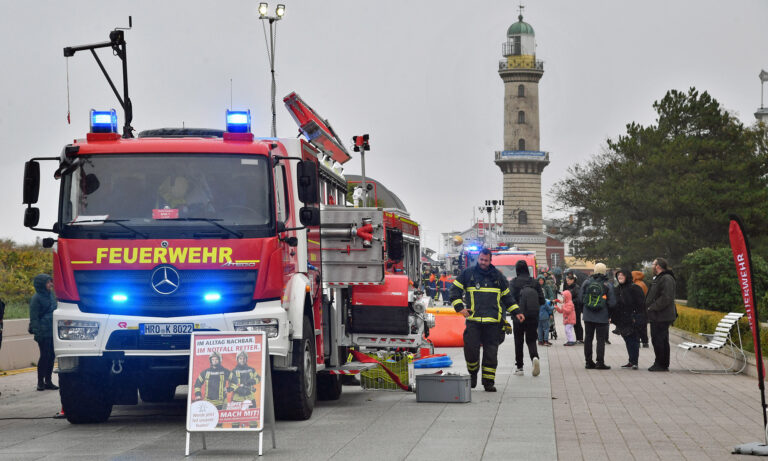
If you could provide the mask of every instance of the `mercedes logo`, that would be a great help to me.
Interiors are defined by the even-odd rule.
[[[152,272],[150,283],[155,292],[162,295],[168,295],[172,294],[178,290],[180,283],[180,276],[177,270],[169,266],[160,266]]]

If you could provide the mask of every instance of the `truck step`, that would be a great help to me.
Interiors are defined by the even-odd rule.
[[[354,375],[369,370],[379,365],[377,363],[350,362],[338,367],[327,368],[321,371],[321,373],[327,373],[333,375]]]

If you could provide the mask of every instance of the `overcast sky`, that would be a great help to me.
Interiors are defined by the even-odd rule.
[[[297,128],[280,100],[294,90],[331,123],[345,143],[355,134],[371,133],[371,150],[366,156],[366,172],[396,192],[422,227],[427,245],[437,249],[439,233],[468,228],[475,208],[487,199],[502,198],[502,173],[493,161],[494,151],[503,149],[503,84],[497,72],[507,28],[518,19],[517,1],[348,1],[286,0],[286,17],[278,24],[277,51],[278,136],[295,137]],[[127,15],[133,15],[133,29],[127,32],[130,93],[134,106],[134,126],[137,130],[169,126],[223,127],[223,112],[230,104],[230,78],[235,108],[250,108],[254,116],[253,131],[258,136],[270,135],[269,72],[263,33],[254,1],[0,1],[0,122],[2,206],[0,237],[29,242],[42,235],[22,227],[21,182],[24,161],[33,156],[58,156],[64,144],[87,133],[89,108],[117,108],[122,127],[123,113],[90,54],[82,51],[69,60],[71,126],[67,124],[67,76],[62,47],[107,41],[110,29],[127,26]],[[749,125],[760,102],[759,70],[768,68],[768,3],[764,0],[599,1],[527,1],[524,18],[536,30],[537,58],[546,62],[540,89],[541,149],[550,152],[550,164],[543,173],[542,184],[546,213],[548,189],[565,176],[568,166],[599,153],[607,138],[619,135],[630,120],[649,125],[656,118],[651,105],[669,89],[705,89]],[[55,218],[58,183],[52,179],[52,168],[43,169],[41,226],[49,227]],[[120,87],[119,60],[103,49],[99,55]],[[359,156],[346,164],[347,172],[360,173]]]

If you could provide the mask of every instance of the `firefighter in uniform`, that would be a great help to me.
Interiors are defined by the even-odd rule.
[[[518,307],[509,289],[506,277],[491,264],[491,251],[485,248],[479,254],[477,264],[464,270],[453,283],[450,294],[451,302],[455,310],[466,318],[466,326],[464,334],[464,355],[471,378],[472,388],[476,387],[478,373],[480,369],[480,348],[483,347],[482,368],[482,381],[485,391],[495,392],[495,375],[498,361],[497,357],[498,347],[502,340],[505,313],[509,312],[514,315]],[[521,322],[525,319],[521,312],[515,315]],[[467,309],[464,304],[465,297],[469,305]]]
[[[203,399],[202,387],[205,386],[205,399],[214,405],[220,410],[225,408],[227,389],[231,380],[231,372],[222,366],[221,361],[221,356],[218,352],[214,351],[209,356],[210,367],[201,372],[194,384],[195,400],[199,400]]]
[[[252,405],[256,406],[256,398],[254,394],[255,387],[261,380],[261,378],[254,368],[248,365],[248,355],[246,351],[242,351],[237,354],[237,364],[231,373],[232,402],[238,402],[251,401]],[[258,421],[251,421],[251,427],[258,427]],[[239,423],[233,423],[233,427],[239,427]]]

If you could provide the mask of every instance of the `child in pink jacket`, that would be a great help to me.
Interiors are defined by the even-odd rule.
[[[572,346],[576,345],[576,340],[574,332],[574,327],[576,320],[575,307],[572,298],[571,292],[567,290],[563,290],[563,301],[556,306],[556,310],[563,315],[563,321],[567,342],[563,345],[568,346]]]

